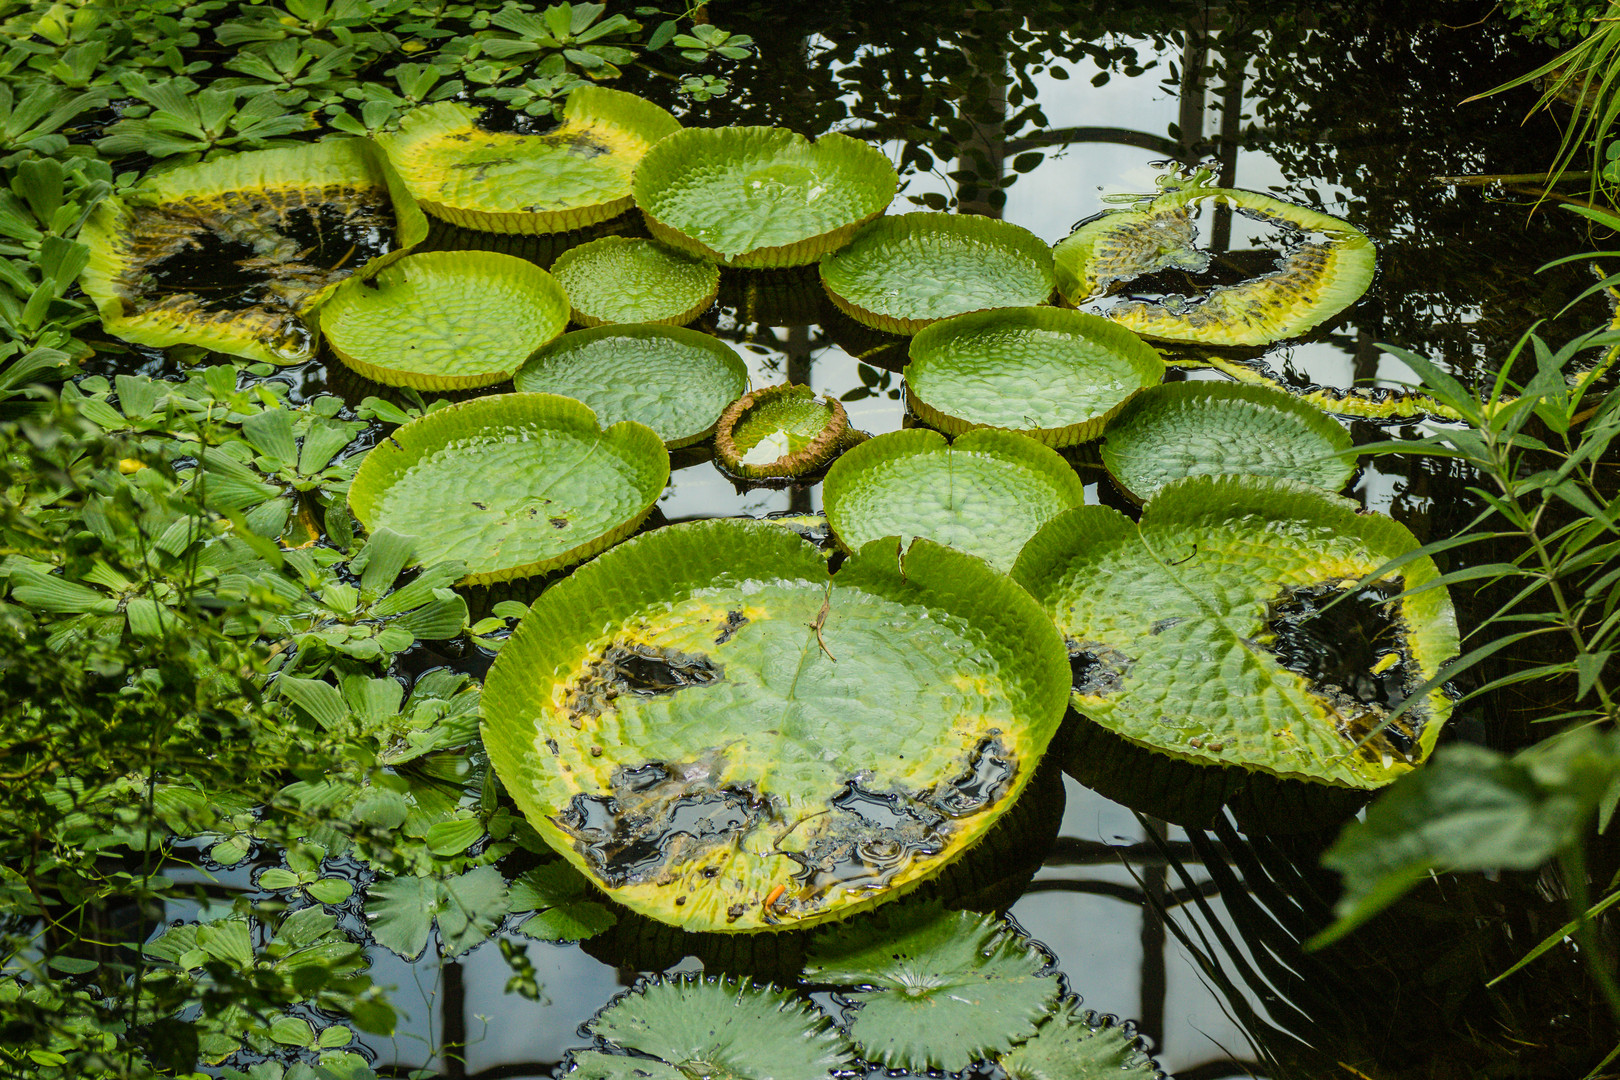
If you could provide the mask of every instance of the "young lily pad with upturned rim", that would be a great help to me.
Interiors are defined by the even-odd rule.
[[[841,546],[850,551],[882,536],[899,535],[903,542],[917,534],[981,557],[1001,572],[1009,571],[1024,543],[1044,524],[1063,510],[1085,503],[1084,484],[1065,460],[1050,448],[1018,433],[989,429],[969,430],[948,446],[945,437],[928,429],[912,429],[878,436],[845,453],[830,469],[823,484],[824,510]]]
[[[605,424],[629,419],[649,426],[672,450],[707,438],[723,410],[748,388],[747,367],[727,343],[710,335],[680,327],[630,324],[599,327],[568,333],[536,352],[513,377],[518,391],[555,393],[574,398],[591,407]]]
[[[719,266],[643,238],[609,236],[575,247],[560,255],[550,268],[567,293],[572,306],[574,321],[585,327],[629,323],[685,326],[707,310],[718,294],[720,278]]]
[[[895,541],[868,544],[832,576],[815,545],[776,525],[732,518],[680,524],[645,533],[584,566],[543,594],[509,639],[487,677],[482,699],[484,741],[501,782],[541,837],[631,910],[696,931],[747,931],[815,925],[870,907],[915,888],[982,837],[1025,787],[1064,713],[1068,679],[1062,644],[1051,623],[1023,590],[979,560],[920,538],[901,553]]]
[[[909,406],[927,423],[953,436],[980,425],[1017,430],[1050,446],[1074,445],[1096,437],[1110,418],[1140,389],[1161,383],[1165,368],[1158,352],[1134,334],[1105,319],[1082,312],[1044,307],[1019,307],[966,314],[925,327],[913,340],[905,376]]]
[[[851,435],[846,412],[839,401],[815,394],[807,385],[779,384],[750,392],[727,407],[720,417],[715,430],[715,454],[722,468],[736,476],[750,479],[807,476],[827,465],[846,445]]]
[[[894,196],[899,179],[887,156],[869,144],[838,133],[824,134],[813,142],[785,128],[745,127],[682,130],[651,149],[635,173],[634,196],[655,239],[726,266],[779,267],[807,264],[845,244],[861,225],[883,213]]]
[[[1194,271],[1206,269],[1211,257],[1193,246],[1196,232],[1190,216],[1205,203],[1224,206],[1295,232],[1319,232],[1327,242],[1301,242],[1282,253],[1275,270],[1229,286],[1219,286],[1200,296],[1169,298],[1164,302],[1131,301],[1107,308],[1105,316],[1147,337],[1215,346],[1259,345],[1301,334],[1333,317],[1365,293],[1374,275],[1376,252],[1370,238],[1347,222],[1312,209],[1255,192],[1171,182],[1159,197],[1137,208],[1108,211],[1086,222],[1054,247],[1059,291],[1066,303],[1077,306],[1100,298],[1110,285],[1174,266]]]
[[[612,218],[630,208],[631,177],[650,146],[681,128],[669,111],[632,94],[587,84],[569,94],[560,127],[539,136],[487,131],[476,124],[482,110],[454,102],[441,102],[421,107],[403,116],[398,132],[377,137],[412,193],[426,210],[457,225],[491,232],[544,233],[572,230]]]
[[[1139,502],[1152,497],[1165,483],[1191,475],[1262,475],[1293,479],[1332,491],[1341,490],[1354,471],[1350,433],[1335,420],[1292,395],[1265,387],[1230,383],[1187,382],[1150,387],[1132,398],[1108,424],[1100,453],[1106,467],[1127,495]]]
[[[402,255],[427,235],[427,221],[381,153],[367,140],[331,137],[314,144],[236,154],[150,176],[126,197],[105,199],[90,215],[78,238],[89,247],[89,259],[80,281],[110,334],[155,347],[189,344],[274,364],[298,363],[314,357],[318,340],[304,320],[343,278],[366,275]]]
[[[568,322],[568,297],[550,274],[526,260],[494,252],[443,251],[412,254],[386,267],[369,279],[352,279],[338,288],[320,310],[320,325],[335,356],[357,373],[380,384],[435,390],[479,388],[507,381],[535,350],[561,333]]]
[[[584,560],[630,534],[651,510],[668,480],[668,455],[655,432],[641,424],[624,421],[601,429],[592,410],[577,401],[551,394],[507,394],[476,398],[428,414],[400,427],[369,451],[349,490],[349,508],[369,531],[385,528],[417,538],[417,554],[425,563],[460,558],[469,570],[461,584],[486,584],[545,572]]]
[[[1008,222],[972,215],[913,213],[880,218],[863,227],[847,246],[821,258],[821,279],[832,302],[855,320],[873,328],[909,335],[940,319],[985,309],[1046,304],[1056,287],[1051,249],[1031,232]]]
[[[1409,531],[1387,517],[1360,513],[1357,504],[1305,484],[1275,478],[1203,475],[1168,483],[1145,508],[1139,525],[1116,511],[1095,505],[1067,511],[1045,526],[1024,548],[1012,573],[1047,610],[1068,643],[1074,678],[1073,704],[1084,716],[1128,739],[1173,757],[1358,788],[1376,788],[1415,768],[1431,751],[1451,708],[1440,686],[1428,688],[1401,718],[1385,724],[1396,704],[1419,690],[1457,650],[1458,636],[1451,603],[1429,558],[1414,559],[1387,583],[1362,588],[1358,582],[1386,562],[1419,547]]]

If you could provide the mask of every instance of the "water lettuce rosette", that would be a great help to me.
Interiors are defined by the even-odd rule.
[[[652,509],[668,480],[669,460],[660,438],[649,427],[626,420],[603,429],[589,408],[571,399],[549,394],[521,393],[481,397],[431,412],[400,427],[368,452],[349,489],[349,508],[369,532],[385,528],[415,539],[417,556],[425,563],[460,559],[468,568],[461,584],[488,584],[541,573],[583,561],[631,534]]]
[[[314,144],[230,155],[150,176],[125,197],[105,199],[88,218],[78,238],[89,247],[89,259],[80,281],[110,334],[155,348],[187,344],[274,364],[297,363],[314,357],[318,340],[305,319],[339,282],[353,274],[365,276],[420,242],[427,234],[427,221],[375,145],[360,139],[330,138]]]
[[[719,293],[720,273],[717,266],[644,238],[609,236],[575,247],[560,255],[550,269],[564,288],[571,303],[574,321],[585,327],[632,323],[685,326],[707,310]]]
[[[682,327],[627,324],[603,326],[565,334],[531,356],[513,379],[518,391],[560,394],[587,404],[605,424],[628,419],[651,427],[671,450],[706,439],[726,407],[748,391],[748,368],[729,344],[713,336]]]
[[[831,302],[855,320],[873,328],[909,335],[941,319],[984,309],[1046,304],[1052,297],[1055,281],[1051,249],[1031,232],[1007,222],[974,215],[915,213],[880,218],[863,227],[845,247],[822,258],[820,274]]]
[[[927,326],[914,337],[905,374],[908,404],[926,423],[952,436],[982,425],[1017,430],[1050,446],[1074,445],[1096,437],[1113,414],[1138,390],[1162,382],[1165,367],[1157,351],[1136,335],[1103,318],[1078,311],[1045,307],[1020,307],[970,313]]]
[[[1333,317],[1364,294],[1374,275],[1376,253],[1370,238],[1349,223],[1315,210],[1255,192],[1170,182],[1164,193],[1142,206],[1105,212],[1086,222],[1054,247],[1059,292],[1066,303],[1077,306],[1100,299],[1113,285],[1171,268],[1197,273],[1209,268],[1211,254],[1196,248],[1193,214],[1206,204],[1221,206],[1283,228],[1297,237],[1307,232],[1323,234],[1323,241],[1296,240],[1281,254],[1273,271],[1194,296],[1170,295],[1159,301],[1133,300],[1106,307],[1106,316],[1147,337],[1215,346],[1260,345],[1299,335]]]
[[[454,102],[441,102],[419,108],[403,116],[398,132],[377,137],[412,193],[429,212],[461,227],[504,233],[547,233],[577,229],[618,215],[631,207],[630,182],[639,162],[653,144],[681,128],[670,112],[633,94],[585,84],[569,94],[559,127],[541,136],[487,131],[476,124],[482,110]]]
[[[492,251],[441,251],[412,254],[380,270],[373,278],[353,278],[339,286],[319,311],[320,326],[334,355],[356,373],[381,384],[435,390],[479,388],[507,381],[535,350],[561,333],[568,322],[569,300],[553,276],[526,260]]]
[[[540,835],[614,898],[637,912],[696,931],[743,931],[806,926],[843,917],[913,889],[979,839],[1026,785],[1064,712],[1068,669],[1056,630],[1027,594],[981,561],[921,539],[902,551],[893,539],[865,546],[832,576],[815,546],[776,525],[742,520],[711,520],[667,527],[640,536],[581,568],[542,595],[508,641],[486,679],[482,700],[484,745],[506,789]]]
[[[808,385],[778,384],[750,392],[729,405],[721,415],[715,429],[715,454],[720,466],[735,476],[747,479],[777,479],[809,476],[830,464],[839,453],[865,436],[850,429],[847,412],[839,401],[815,394]]]
[[[899,178],[883,152],[862,141],[832,132],[812,141],[788,129],[745,126],[720,129],[684,129],[651,149],[635,173],[634,197],[654,237],[664,243],[729,267],[781,267],[807,264],[845,244],[861,225],[884,212],[895,194]]]
[[[984,559],[1001,572],[1010,570],[1023,544],[1043,525],[1064,510],[1085,503],[1084,483],[1066,461],[1050,448],[1015,432],[986,429],[971,430],[949,444],[937,431],[914,429],[880,435],[843,454],[827,473],[823,488],[824,511],[841,547],[852,551],[882,536],[922,536]]]
[[[1105,506],[1087,506],[1064,512],[1035,535],[1020,554],[1012,576],[1030,590],[1066,638],[1073,669],[1073,705],[1088,719],[1137,744],[1193,763],[1231,765],[1284,777],[1365,789],[1381,786],[1418,766],[1432,750],[1451,708],[1443,687],[1425,685],[1458,650],[1458,634],[1451,602],[1430,559],[1417,557],[1385,580],[1364,586],[1361,579],[1419,546],[1410,532],[1388,517],[1362,513],[1354,502],[1290,480],[1243,476],[1199,476],[1168,483],[1146,506],[1139,524]]]

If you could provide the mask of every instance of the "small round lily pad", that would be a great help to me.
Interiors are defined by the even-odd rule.
[[[352,279],[341,286],[320,310],[320,325],[334,354],[347,366],[370,380],[387,385],[437,390],[485,387],[510,379],[532,352],[562,332],[568,321],[568,298],[553,276],[526,260],[494,252],[440,251],[412,254],[384,268],[369,280]]]
[[[1024,543],[1044,524],[1065,509],[1085,503],[1084,483],[1056,451],[1018,433],[988,429],[968,431],[948,446],[942,434],[926,429],[912,429],[877,436],[843,455],[828,472],[823,489],[824,508],[835,535],[846,550],[854,550],[879,537],[897,535],[905,542],[917,534],[982,558],[1002,572],[1009,571]]]
[[[681,130],[651,149],[635,173],[634,197],[655,239],[727,266],[768,267],[804,265],[843,245],[863,223],[883,213],[894,196],[899,179],[887,156],[869,144],[837,133],[825,134],[813,142],[785,128],[745,127]]]
[[[938,320],[982,309],[1046,304],[1056,287],[1051,250],[1035,234],[1010,223],[979,216],[936,213],[914,213],[880,218],[862,228],[849,245],[821,259],[821,279],[832,302],[858,322],[882,330],[910,335]]]
[[[709,436],[723,410],[748,389],[747,367],[727,342],[688,328],[629,324],[597,327],[565,334],[538,351],[516,374],[514,381],[517,390],[560,394],[586,403],[604,423],[632,420],[652,428],[670,449],[688,445]]]
[[[646,239],[610,235],[568,250],[555,261],[550,270],[564,288],[571,303],[574,321],[585,327],[625,323],[636,323],[684,326],[707,310],[718,294],[720,275],[718,266]]]
[[[618,215],[631,207],[630,182],[639,162],[654,143],[681,128],[668,111],[633,94],[585,84],[569,94],[560,126],[544,135],[484,131],[476,122],[482,111],[456,102],[438,102],[406,113],[397,132],[377,139],[413,194],[426,210],[459,226],[492,232],[545,233],[577,229]]]
[[[905,375],[909,406],[929,424],[953,436],[979,425],[1017,430],[1051,446],[1074,445],[1096,437],[1113,414],[1138,390],[1162,382],[1165,366],[1157,351],[1134,334],[1103,318],[1077,311],[1044,307],[1020,307],[966,314],[926,327],[913,339]]]
[[[462,584],[487,584],[540,573],[577,563],[628,536],[652,509],[669,478],[668,456],[656,433],[642,424],[622,421],[603,430],[588,407],[571,399],[549,394],[522,393],[480,397],[430,413],[400,427],[368,452],[349,490],[349,509],[370,532],[385,528],[416,539],[415,552],[424,563],[461,559],[468,569]]]
[[[1154,386],[1133,397],[1108,425],[1101,451],[1103,462],[1125,493],[1139,502],[1151,498],[1164,484],[1187,476],[1235,474],[1273,476],[1293,479],[1332,491],[1341,490],[1354,471],[1353,460],[1342,454],[1353,446],[1349,432],[1335,420],[1292,395],[1265,387],[1230,383],[1188,382]]]
[[[781,384],[753,391],[729,405],[719,419],[715,434],[715,453],[722,467],[736,476],[753,479],[806,476],[826,466],[843,449],[851,435],[846,411],[839,401],[815,394],[808,385]]]
[[[844,917],[914,889],[980,840],[1023,791],[1064,713],[1069,671],[1057,631],[1026,592],[982,561],[920,538],[905,549],[879,541],[850,556],[833,576],[817,547],[777,525],[724,518],[677,524],[643,534],[582,567],[541,595],[502,650],[484,683],[482,731],[492,766],[526,818],[546,842],[632,911],[697,932],[804,928]]]

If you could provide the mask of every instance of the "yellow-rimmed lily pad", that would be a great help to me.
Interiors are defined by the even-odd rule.
[[[526,260],[490,251],[438,251],[409,255],[366,279],[352,279],[338,288],[320,310],[320,325],[333,352],[350,369],[381,384],[436,390],[485,387],[510,379],[532,352],[561,333],[568,322],[568,298],[550,274]]]
[[[1084,483],[1056,451],[1015,432],[981,429],[966,432],[949,445],[937,431],[914,429],[880,435],[847,452],[828,470],[823,489],[824,509],[840,545],[850,551],[882,536],[921,536],[981,557],[1003,573],[1011,568],[1022,546],[1039,528],[1062,511],[1085,503]]]
[[[553,586],[521,622],[488,675],[482,699],[484,742],[502,782],[536,831],[617,900],[642,913],[696,931],[802,927],[844,916],[913,889],[976,841],[1019,794],[1061,720],[1068,669],[1056,630],[1025,592],[979,560],[920,539],[901,552],[893,542],[869,544],[829,577],[823,555],[809,542],[769,523],[713,519],[656,530],[623,545]]]
[[[719,129],[685,129],[650,150],[635,174],[634,197],[656,239],[727,266],[777,267],[807,264],[845,244],[861,225],[884,212],[895,193],[898,176],[885,154],[869,144],[834,132],[813,142],[790,130],[767,127],[738,127]]]
[[[630,208],[630,179],[650,146],[681,127],[665,109],[629,93],[586,84],[569,94],[559,128],[540,136],[487,131],[476,124],[481,110],[453,102],[434,103],[405,114],[398,132],[378,139],[411,191],[428,212],[462,227],[504,233],[547,233],[576,229],[611,218]]]
[[[721,413],[749,388],[747,367],[729,344],[715,337],[682,327],[626,324],[597,327],[565,334],[531,357],[513,379],[517,390],[561,394],[587,404],[605,424],[629,419],[649,426],[672,449],[700,441],[712,432]]]
[[[1096,437],[1113,414],[1139,389],[1162,382],[1165,364],[1154,349],[1136,335],[1103,318],[1074,310],[1026,306],[966,314],[925,327],[912,341],[905,377],[909,405],[928,423],[952,436],[981,425],[1019,431],[1051,446],[1073,445]]]
[[[1055,284],[1052,252],[1036,235],[1011,223],[978,216],[935,213],[916,213],[881,218],[864,227],[847,246],[821,259],[820,273],[829,297],[838,308],[865,326],[910,335],[938,320],[983,309],[1046,304],[1051,299]]]
[[[1106,212],[1086,222],[1054,247],[1059,293],[1074,307],[1100,300],[1112,287],[1170,267],[1197,273],[1209,267],[1210,254],[1195,247],[1196,227],[1192,217],[1204,204],[1222,206],[1286,229],[1297,238],[1280,256],[1273,271],[1191,296],[1169,294],[1161,301],[1132,300],[1098,307],[1102,313],[1146,337],[1216,346],[1257,345],[1299,335],[1333,317],[1366,292],[1374,274],[1376,254],[1370,238],[1347,222],[1315,210],[1255,192],[1168,182],[1164,193],[1142,206]],[[1303,240],[1306,232],[1322,234],[1323,241]]]
[[[110,334],[157,348],[186,343],[275,364],[297,363],[315,356],[317,339],[305,319],[339,282],[353,274],[366,275],[421,241],[427,234],[427,221],[381,154],[367,140],[335,138],[309,145],[231,155],[149,177],[125,198],[109,198],[97,206],[79,236],[91,251],[81,282]]]
[[[780,384],[755,390],[735,401],[722,412],[715,430],[715,454],[721,466],[735,476],[751,479],[803,477],[821,470],[854,440],[865,437],[851,431],[846,411],[838,400],[816,394],[808,385]]]
[[[1407,562],[1396,578],[1363,587],[1358,582],[1378,567],[1419,547],[1409,531],[1386,516],[1361,514],[1355,503],[1307,485],[1273,478],[1200,476],[1168,483],[1145,508],[1139,525],[1113,509],[1089,505],[1059,515],[1026,544],[1012,573],[1048,611],[1069,645],[1075,709],[1105,728],[1148,748],[1195,763],[1232,765],[1285,777],[1366,789],[1387,783],[1421,763],[1433,748],[1451,706],[1439,686],[1424,690],[1399,718],[1388,718],[1455,654],[1459,636],[1446,590],[1431,586],[1439,573],[1427,557]]]
[[[630,323],[685,326],[708,309],[718,295],[720,279],[718,266],[643,238],[609,236],[575,247],[558,257],[550,270],[567,292],[575,321],[584,327]]]
[[[668,479],[669,459],[658,436],[644,425],[625,421],[603,429],[589,408],[574,400],[549,394],[507,394],[478,398],[432,412],[400,427],[368,453],[349,490],[349,507],[368,530],[388,529],[416,539],[416,553],[424,563],[460,559],[468,569],[463,584],[485,584],[536,574],[577,563],[628,536],[651,510]]]
[[[1349,432],[1334,419],[1288,393],[1260,386],[1207,382],[1186,382],[1152,387],[1133,397],[1108,425],[1101,451],[1103,462],[1125,493],[1137,501],[1149,499],[1166,484],[1190,475],[1236,475],[1279,476],[1338,492],[1354,472],[1354,460],[1344,454],[1353,446]]]

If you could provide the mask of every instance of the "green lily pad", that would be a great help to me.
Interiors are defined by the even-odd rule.
[[[736,476],[752,479],[806,476],[826,466],[844,448],[851,436],[847,415],[841,403],[829,397],[818,396],[807,385],[781,384],[753,391],[732,403],[720,416],[715,433],[715,454],[722,467]]]
[[[823,489],[824,508],[834,533],[847,551],[884,536],[898,535],[904,543],[919,535],[981,557],[1003,573],[1010,570],[1021,547],[1040,527],[1064,510],[1085,503],[1084,484],[1071,467],[1053,450],[1018,433],[985,429],[966,432],[949,445],[941,434],[921,428],[880,435],[847,452],[828,470]]]
[[[416,539],[416,554],[425,563],[460,559],[468,568],[461,584],[486,584],[540,573],[577,563],[628,536],[651,510],[668,480],[668,457],[658,436],[644,425],[624,421],[602,430],[588,406],[551,394],[508,394],[478,398],[429,413],[397,429],[368,453],[349,490],[349,509],[369,531],[387,528]]]
[[[877,329],[910,335],[938,320],[978,310],[1046,304],[1056,286],[1051,249],[1030,231],[1006,222],[978,216],[935,213],[914,213],[880,218],[861,229],[848,246],[821,259],[821,281],[834,304],[857,321]]]
[[[568,333],[534,354],[513,379],[517,390],[552,393],[574,398],[591,407],[604,423],[632,420],[652,428],[670,449],[685,446],[708,437],[724,409],[748,388],[747,366],[727,343],[713,336],[679,327],[616,324]]]
[[[1034,1037],[996,1059],[1012,1080],[1157,1080],[1163,1074],[1143,1048],[1140,1037],[1128,1028],[1080,1007],[1078,1000],[1068,999],[1042,1024]]]
[[[542,595],[505,645],[487,677],[482,699],[484,741],[497,774],[536,832],[618,901],[639,913],[695,931],[745,931],[814,925],[866,908],[915,888],[980,839],[1023,790],[1062,717],[1068,682],[1061,639],[1028,594],[979,560],[920,539],[905,550],[878,542],[850,557],[833,578],[815,546],[775,524],[728,518],[681,524],[645,533],[581,568]]]
[[[843,993],[856,1007],[849,1018],[849,1033],[864,1057],[888,1067],[920,1072],[931,1067],[957,1073],[976,1060],[1004,1051],[1035,1033],[1036,1022],[1046,1015],[1061,994],[1060,980],[1045,973],[1048,958],[1000,918],[968,911],[946,912],[936,904],[917,909],[901,905],[864,920],[823,931],[811,945],[804,973],[815,982],[859,988]]]
[[[463,227],[503,233],[548,233],[577,229],[618,215],[631,207],[630,178],[651,145],[681,128],[665,109],[632,94],[587,84],[569,94],[560,127],[541,136],[487,131],[476,125],[480,110],[454,102],[437,102],[406,114],[397,133],[377,138],[420,205],[435,215]]]
[[[125,198],[109,198],[98,205],[79,234],[90,255],[80,281],[109,332],[127,340],[156,347],[189,344],[274,364],[298,363],[314,357],[318,340],[305,320],[338,283],[351,275],[367,276],[426,237],[427,221],[376,147],[362,139],[332,138],[297,147],[237,154],[151,176]]]
[[[572,303],[574,321],[587,328],[608,324],[637,323],[684,326],[706,311],[718,295],[720,275],[718,266],[646,239],[610,235],[564,252],[551,267]]]
[[[485,387],[509,380],[532,352],[562,332],[568,321],[568,298],[550,274],[524,259],[492,252],[442,251],[413,254],[381,270],[373,279],[352,279],[338,288],[320,311],[320,325],[334,354],[350,369],[380,384],[438,390]]]
[[[813,141],[784,128],[756,127],[684,129],[653,147],[635,173],[634,197],[655,239],[726,266],[777,267],[807,264],[845,244],[861,225],[883,213],[895,194],[899,178],[885,154],[867,143],[833,132]]]
[[[1110,473],[1129,496],[1139,502],[1152,497],[1164,484],[1187,476],[1236,474],[1283,477],[1334,491],[1342,489],[1354,471],[1353,459],[1343,454],[1353,446],[1349,432],[1335,420],[1290,394],[1264,387],[1228,383],[1186,382],[1152,387],[1133,397],[1108,425],[1100,454]]]
[[[1224,206],[1298,234],[1313,232],[1325,235],[1323,242],[1298,241],[1281,255],[1274,271],[1230,285],[1214,287],[1201,296],[1168,296],[1161,302],[1134,300],[1107,307],[1106,316],[1146,337],[1216,346],[1257,345],[1299,335],[1333,317],[1365,293],[1373,277],[1377,252],[1365,234],[1338,218],[1260,193],[1192,184],[1174,185],[1144,206],[1107,212],[1090,220],[1054,247],[1059,291],[1066,303],[1077,306],[1099,299],[1112,285],[1172,267],[1197,273],[1209,267],[1210,253],[1197,249],[1193,214],[1205,204]]]
[[[678,977],[647,982],[615,999],[586,1025],[586,1030],[607,1042],[654,1058],[621,1057],[588,1051],[574,1054],[575,1074],[605,1080],[661,1080],[667,1075],[658,1065],[673,1066],[673,1076],[701,1076],[715,1080],[829,1080],[829,1074],[849,1071],[855,1057],[845,1037],[815,1005],[781,990],[716,978]]]
[[[1451,706],[1437,686],[1386,727],[1389,714],[1457,652],[1455,616],[1444,588],[1430,587],[1439,573],[1426,557],[1405,564],[1399,577],[1362,588],[1359,579],[1419,546],[1409,531],[1387,517],[1359,513],[1356,504],[1307,485],[1272,477],[1190,477],[1164,486],[1145,509],[1139,526],[1119,512],[1095,505],[1068,511],[1044,527],[1024,548],[1013,572],[1049,613],[1068,643],[1073,671],[1073,704],[1085,717],[1134,742],[1182,759],[1358,788],[1376,788],[1415,768],[1432,750]],[[1424,591],[1393,600],[1402,589]]]
[[[971,313],[925,327],[913,340],[905,373],[908,405],[926,422],[952,436],[982,425],[1017,430],[1050,446],[1071,445],[1092,440],[1135,392],[1163,381],[1164,365],[1156,350],[1136,336],[1105,319],[1081,312],[1041,307],[1023,307]]]

